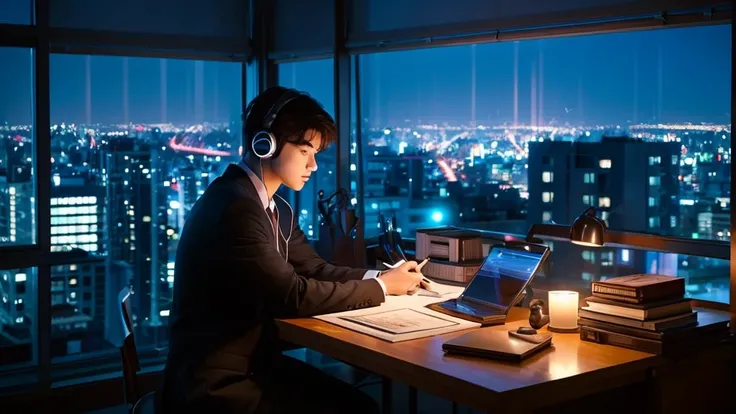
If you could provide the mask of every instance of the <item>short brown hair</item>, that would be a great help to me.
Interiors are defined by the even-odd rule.
[[[271,126],[270,130],[277,140],[277,148],[273,156],[277,157],[286,142],[298,145],[304,145],[312,139],[306,136],[308,130],[313,130],[321,134],[321,143],[318,151],[324,150],[337,139],[337,131],[334,119],[327,113],[319,102],[306,93],[297,90],[301,95],[288,102],[278,113]],[[276,102],[290,89],[279,86],[269,88],[261,93],[247,105],[244,115],[244,138],[245,146],[244,151],[250,151],[253,137],[264,128],[264,119]]]

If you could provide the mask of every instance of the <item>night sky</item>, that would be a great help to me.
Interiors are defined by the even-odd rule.
[[[428,49],[361,56],[362,111],[370,126],[382,126],[421,121],[500,123],[514,121],[514,55],[518,52],[518,108],[515,120],[526,125],[532,120],[532,79],[535,83],[537,124],[591,124],[641,122],[689,122],[730,123],[731,61],[731,25],[720,25],[671,30],[661,30]],[[166,59],[162,66],[162,59],[69,55],[51,55],[51,122],[84,123],[156,122],[191,123],[206,121],[225,122],[239,119],[241,110],[240,63],[200,62]],[[29,49],[0,48],[0,123],[29,124],[32,118],[32,53]],[[324,60],[281,65],[280,83],[309,91],[332,113],[332,60]]]

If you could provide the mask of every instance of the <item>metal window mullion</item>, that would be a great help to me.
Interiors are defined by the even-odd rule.
[[[356,136],[356,169],[357,173],[356,184],[356,198],[359,200],[357,204],[359,221],[359,234],[365,235],[365,227],[366,219],[365,215],[364,172],[363,147],[362,124],[362,111],[360,74],[360,54],[353,56],[353,81],[355,85],[355,92],[354,103],[356,106],[355,110],[356,118],[355,122]]]
[[[736,220],[736,213],[732,205],[730,212],[730,226],[731,230],[730,245],[730,299],[731,325],[731,332],[736,334],[736,260],[736,243],[733,241],[736,236],[736,230],[735,226]],[[735,163],[731,162],[731,180],[730,184],[731,190],[731,198],[734,193],[734,183],[733,178],[736,173]],[[731,85],[731,114],[733,113],[733,109],[736,104],[733,97],[736,96],[736,89],[732,80]],[[731,26],[732,38],[732,45],[736,38],[736,33],[732,22]],[[731,132],[730,137],[730,146],[733,147],[733,135]],[[731,53],[731,69],[733,72],[733,53]]]
[[[346,36],[346,9],[344,0],[335,0],[335,21],[334,44],[335,48],[334,57],[334,76],[335,118],[338,130],[338,139],[336,145],[336,188],[350,189],[350,147],[351,125],[351,58],[345,46]]]
[[[49,0],[36,0],[36,18],[38,41],[35,56],[35,104],[34,125],[36,155],[35,164],[36,196],[37,203],[36,214],[37,243],[42,261],[38,264],[37,275],[37,308],[36,329],[37,359],[39,370],[39,387],[43,390],[49,389],[51,384],[51,353],[50,270],[48,263],[50,244],[50,162],[51,154],[50,131],[50,111],[49,62],[50,58],[49,43]]]
[[[33,26],[6,24],[0,23],[0,46],[5,47],[15,47],[32,48],[36,46],[37,40],[37,29]]]
[[[277,84],[277,76],[275,64],[269,60],[268,50],[272,35],[271,28],[273,25],[274,17],[272,1],[264,0],[254,0],[253,4],[254,8],[253,16],[253,53],[257,60],[258,64],[257,70],[258,74],[257,85],[260,93],[269,87]]]

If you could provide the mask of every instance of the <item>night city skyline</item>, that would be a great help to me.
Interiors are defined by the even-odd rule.
[[[484,230],[503,236],[522,235],[535,223],[569,223],[591,205],[611,229],[693,239],[730,242],[731,160],[731,24],[421,49],[360,55],[359,103],[361,123],[351,115],[354,130],[349,142],[350,197],[351,207],[359,210],[367,238],[379,235],[382,219],[397,216],[396,230],[409,239],[420,229],[444,224]],[[202,194],[230,163],[238,162],[242,144],[243,64],[230,62],[70,54],[50,54],[51,176],[37,177],[36,142],[42,134],[34,132],[33,52],[29,49],[0,47],[0,246],[38,244],[38,180],[50,180],[50,251],[69,252],[78,263],[51,266],[52,363],[116,351],[107,334],[118,313],[117,293],[124,287],[134,285],[133,312],[139,349],[165,349],[176,269],[176,250],[187,216]],[[594,249],[546,239],[552,248],[549,272],[536,278],[536,283],[554,282],[556,287],[587,292],[591,282],[640,271],[685,277],[689,297],[722,302],[729,301],[729,260],[610,246]],[[35,357],[38,268],[0,269],[0,369],[33,363]],[[318,191],[335,192],[337,158],[335,145],[317,155],[319,170],[293,200],[298,223],[319,251],[330,233],[317,210]],[[276,83],[308,92],[335,116],[333,59],[280,62]],[[247,78],[247,97],[255,97],[254,80]],[[248,77],[258,68],[247,67]]]

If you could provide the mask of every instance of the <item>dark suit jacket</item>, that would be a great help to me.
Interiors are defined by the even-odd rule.
[[[284,257],[286,242],[279,236],[280,247],[277,252],[273,228],[260,200],[255,187],[243,169],[231,164],[223,175],[212,183],[191,210],[181,235],[176,254],[174,293],[170,324],[170,347],[162,392],[162,405],[170,411],[182,412],[185,403],[188,411],[200,407],[222,412],[252,412],[260,397],[262,385],[261,379],[268,376],[269,367],[279,356],[281,351],[273,322],[275,318],[303,317],[380,305],[385,300],[381,286],[375,280],[361,280],[367,270],[337,267],[327,263],[314,252],[296,223],[288,247],[288,263]]]

